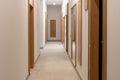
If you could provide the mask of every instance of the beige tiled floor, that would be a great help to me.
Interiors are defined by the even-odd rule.
[[[44,49],[41,52],[41,54],[36,64],[35,63],[35,67],[32,71],[31,69],[31,74],[28,80],[80,80],[77,74],[70,61],[67,55],[63,46],[60,42],[48,42]]]

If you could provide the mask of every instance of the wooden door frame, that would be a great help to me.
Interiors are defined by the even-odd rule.
[[[61,32],[61,39],[63,45],[64,43],[64,39],[65,41],[64,37],[65,39],[64,35],[65,36],[64,30],[65,32],[64,21],[64,17],[62,17],[62,21]]]
[[[30,75],[30,69],[32,69],[34,67],[34,5],[31,5],[29,0],[28,0],[28,71]],[[32,17],[32,22],[33,22],[33,24],[31,24],[31,17]],[[32,14],[31,14],[31,11],[32,11]],[[33,2],[35,2],[33,1]],[[35,4],[33,3],[33,4]]]
[[[48,38],[48,13],[46,11],[45,16],[45,29],[46,37],[45,41],[47,44]]]
[[[77,22],[78,26],[78,36],[79,34],[78,39],[78,61],[81,67],[82,65],[82,0],[79,0],[78,3],[78,14],[77,12],[78,18],[78,24]]]
[[[76,33],[75,32],[74,35],[75,35],[74,38],[75,36],[75,63],[73,63],[74,67],[78,66],[77,65],[77,50],[76,39],[77,35],[76,35],[75,34],[76,34],[77,34],[77,30],[76,31],[77,26],[77,18],[76,19],[76,29],[75,27],[76,32],[75,30]],[[76,8],[76,13],[77,11],[77,4],[74,4],[72,8],[71,9],[71,34],[72,32],[72,17],[73,11],[72,10],[75,6]],[[72,33],[71,36],[71,61],[73,57],[73,53],[72,44],[73,46],[72,41]],[[77,12],[76,15],[77,16]],[[73,61],[72,60],[72,62],[73,62]]]
[[[102,16],[102,80],[107,80],[107,0],[102,0],[102,13],[103,11]],[[94,79],[89,78],[92,77],[96,77],[96,75],[93,70],[93,73],[90,73],[90,69],[89,69],[88,73],[89,79],[90,80],[97,80],[93,78]],[[91,14],[92,15],[90,11],[89,12],[89,28],[90,30],[90,26],[92,25],[90,22],[91,18]],[[91,66],[90,61],[89,63],[90,59],[90,53],[89,54],[89,58],[88,61],[89,59],[88,63],[89,62],[88,67],[90,68],[90,64]],[[93,0],[89,0],[89,11],[91,7],[90,1],[91,1]],[[89,48],[91,45],[88,44]],[[89,35],[89,40],[90,38],[90,34]],[[88,32],[90,33],[90,31]],[[89,51],[90,52],[90,48]],[[95,68],[94,69],[95,71]],[[98,70],[97,71],[98,73]]]
[[[103,48],[102,52],[103,50],[102,55],[102,80],[107,80],[107,0],[102,0],[103,4],[102,2],[103,6],[102,8],[103,12],[103,16],[102,17],[103,21],[102,19],[103,23],[102,25],[103,27],[103,47],[101,48]]]
[[[68,38],[68,26],[69,22],[68,21],[69,17],[68,19],[69,15],[68,17],[69,13],[69,3],[67,3],[67,9],[66,22],[66,50],[68,54],[68,44],[69,46],[68,41],[69,43]]]
[[[88,4],[88,30],[89,28],[88,33],[88,80],[98,80],[99,78],[99,5],[98,7],[99,1],[98,0],[94,1],[96,0],[87,0],[89,1]]]

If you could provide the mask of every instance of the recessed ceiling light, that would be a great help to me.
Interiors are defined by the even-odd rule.
[[[56,5],[56,3],[53,3],[53,5]]]

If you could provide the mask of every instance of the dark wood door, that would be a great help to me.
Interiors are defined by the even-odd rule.
[[[56,37],[56,20],[50,20],[50,36],[52,37]]]

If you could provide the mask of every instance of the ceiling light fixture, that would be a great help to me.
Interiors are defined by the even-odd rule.
[[[56,5],[56,3],[53,3],[53,5]]]

